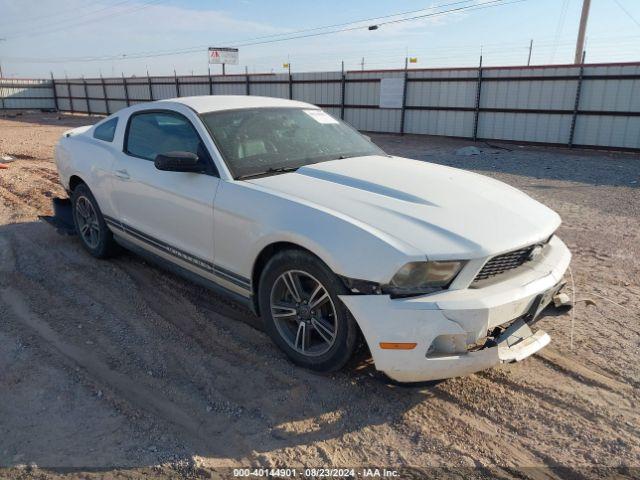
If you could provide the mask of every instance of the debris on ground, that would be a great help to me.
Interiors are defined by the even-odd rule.
[[[458,156],[470,156],[479,155],[483,152],[481,150],[474,146],[467,146],[456,150],[455,154]]]
[[[571,304],[571,300],[569,296],[565,293],[558,293],[553,297],[553,301],[556,308],[562,307],[565,306],[570,306]]]

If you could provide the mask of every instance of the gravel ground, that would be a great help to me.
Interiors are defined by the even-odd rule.
[[[127,478],[149,476],[155,478],[232,476],[224,467],[364,467],[403,467],[403,476],[417,478],[430,475],[544,478],[599,477],[618,472],[629,476],[640,475],[640,260],[640,157],[636,155],[499,145],[476,144],[482,154],[462,157],[454,153],[469,141],[415,136],[371,135],[387,152],[476,171],[514,185],[559,212],[564,221],[559,233],[574,253],[572,268],[577,300],[572,350],[570,313],[546,316],[539,324],[552,335],[552,344],[531,359],[462,378],[409,387],[395,386],[376,373],[366,356],[355,359],[345,371],[324,377],[292,366],[259,329],[259,320],[232,303],[127,253],[106,262],[88,257],[75,237],[60,236],[37,216],[51,214],[50,198],[63,195],[52,160],[53,146],[64,129],[93,122],[94,118],[35,113],[0,119],[0,154],[19,158],[0,172],[0,461],[0,478]]]

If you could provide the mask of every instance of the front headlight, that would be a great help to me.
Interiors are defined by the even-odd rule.
[[[415,295],[428,293],[445,288],[450,284],[460,271],[465,262],[462,261],[430,261],[426,262],[411,262],[404,265],[394,276],[389,284],[383,287],[383,291],[392,295],[397,296]]]

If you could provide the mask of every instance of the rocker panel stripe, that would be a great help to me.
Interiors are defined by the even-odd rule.
[[[251,290],[251,284],[249,279],[235,273],[206,260],[195,256],[164,242],[146,234],[109,216],[103,215],[105,221],[109,226],[122,231],[136,238],[141,241],[161,250],[170,255],[207,272],[212,273],[244,289]]]

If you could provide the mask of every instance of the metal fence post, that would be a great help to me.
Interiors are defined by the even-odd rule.
[[[580,66],[578,79],[577,82],[576,93],[574,103],[574,108],[572,113],[572,117],[568,145],[570,148],[573,147],[576,123],[579,112],[579,106],[584,73],[584,68],[585,52],[583,52],[582,58],[582,62]]]
[[[73,98],[71,88],[71,86],[69,82],[68,76],[65,75],[67,90],[70,106],[70,113],[72,114],[74,113]]]
[[[346,76],[344,70],[344,61],[342,61],[341,76],[341,105],[340,116],[343,121],[344,119],[345,104],[346,82]]]
[[[147,76],[148,90],[150,102],[154,100],[152,84],[149,74],[148,69],[147,71]]]
[[[53,91],[53,95],[55,110],[58,111],[59,109],[58,99],[56,89],[56,85],[54,77],[52,72],[50,72],[52,89]]]
[[[405,61],[404,80],[403,84],[402,105],[401,113],[400,132],[401,135],[404,135],[405,125],[406,101],[407,96],[408,80],[408,59],[406,56]]]
[[[104,100],[105,101],[106,113],[108,115],[110,115],[109,100],[107,95],[107,91],[105,82],[101,72],[100,76],[103,94]]]
[[[126,104],[127,104],[127,107],[130,106],[130,100],[126,78],[124,77],[124,73],[122,73],[122,79],[124,88]]]
[[[289,99],[293,99],[293,83],[292,74],[289,73],[289,81],[288,85],[289,95]]]
[[[85,100],[87,105],[87,114],[91,116],[91,110],[88,89],[85,77],[84,76],[82,77],[83,83],[83,87],[85,96]]]
[[[5,109],[5,95],[4,82],[4,78],[2,75],[1,68],[0,70],[0,108]]]
[[[174,69],[174,75],[177,98],[181,96],[180,91],[180,86],[179,79],[178,79],[176,71]]]
[[[480,103],[481,98],[482,78],[482,54],[480,60],[478,71],[478,75],[476,97],[474,114],[473,135],[473,140],[476,141],[477,137],[479,123]]]

